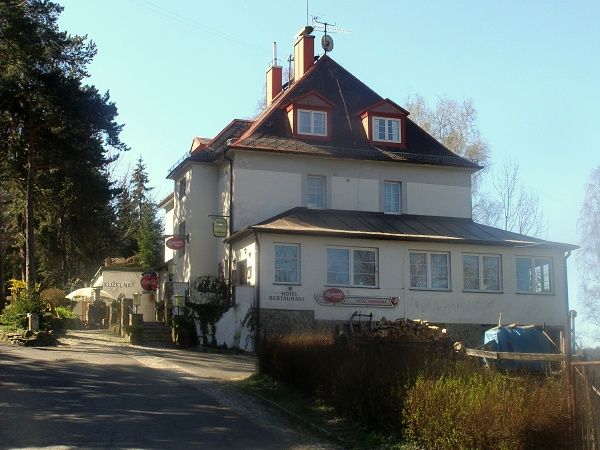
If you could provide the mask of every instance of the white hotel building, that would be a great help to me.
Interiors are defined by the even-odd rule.
[[[419,318],[448,327],[449,333],[475,343],[483,330],[497,323],[501,314],[503,323],[544,324],[555,332],[564,326],[568,310],[566,258],[576,246],[537,239],[472,222],[471,175],[482,167],[451,152],[409,119],[409,112],[388,99],[384,99],[326,55],[314,60],[314,37],[307,31],[300,33],[294,47],[294,80],[282,86],[282,68],[274,65],[267,70],[267,107],[254,121],[234,120],[213,139],[195,138],[190,152],[171,169],[168,177],[174,181],[174,193],[161,203],[167,213],[167,229],[188,237],[187,249],[171,254],[177,268],[176,281],[191,282],[200,275],[224,272],[236,286],[236,308],[251,304],[260,310],[260,326],[278,331],[313,328],[349,319],[353,312],[373,313],[375,318]],[[230,220],[227,238],[214,238],[212,227],[215,214]]]

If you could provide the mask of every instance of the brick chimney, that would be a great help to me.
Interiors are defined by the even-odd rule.
[[[314,65],[314,37],[310,34],[313,30],[312,26],[307,26],[301,30],[296,37],[296,41],[294,45],[294,80],[297,81]]]
[[[276,41],[273,44],[273,60],[271,66],[267,69],[266,74],[266,106],[270,105],[275,97],[282,91],[282,67],[277,64]]]

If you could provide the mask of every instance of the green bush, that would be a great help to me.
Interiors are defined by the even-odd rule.
[[[460,448],[479,449],[570,448],[569,431],[570,422],[567,387],[562,381],[524,374],[517,377],[509,377],[501,373],[479,369],[434,377],[421,375],[409,392],[405,403],[404,416],[407,438],[422,447],[436,449],[453,449]]]
[[[62,306],[59,306],[55,308],[55,312],[59,319],[75,319],[77,316],[70,308]]]
[[[44,319],[44,308],[37,294],[29,292],[25,289],[21,289],[13,299],[8,307],[3,312],[0,316],[0,324],[6,325],[10,330],[27,329],[27,313],[33,313],[38,314],[40,321],[40,328],[43,329]]]

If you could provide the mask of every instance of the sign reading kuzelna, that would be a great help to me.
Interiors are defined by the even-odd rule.
[[[226,237],[228,233],[228,222],[226,218],[220,217],[214,217],[213,220],[213,233],[214,237]]]

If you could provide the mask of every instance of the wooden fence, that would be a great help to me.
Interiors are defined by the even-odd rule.
[[[571,363],[571,375],[573,394],[575,437],[577,442],[577,448],[585,450],[600,450],[600,361],[588,361],[586,362],[575,362]]]

